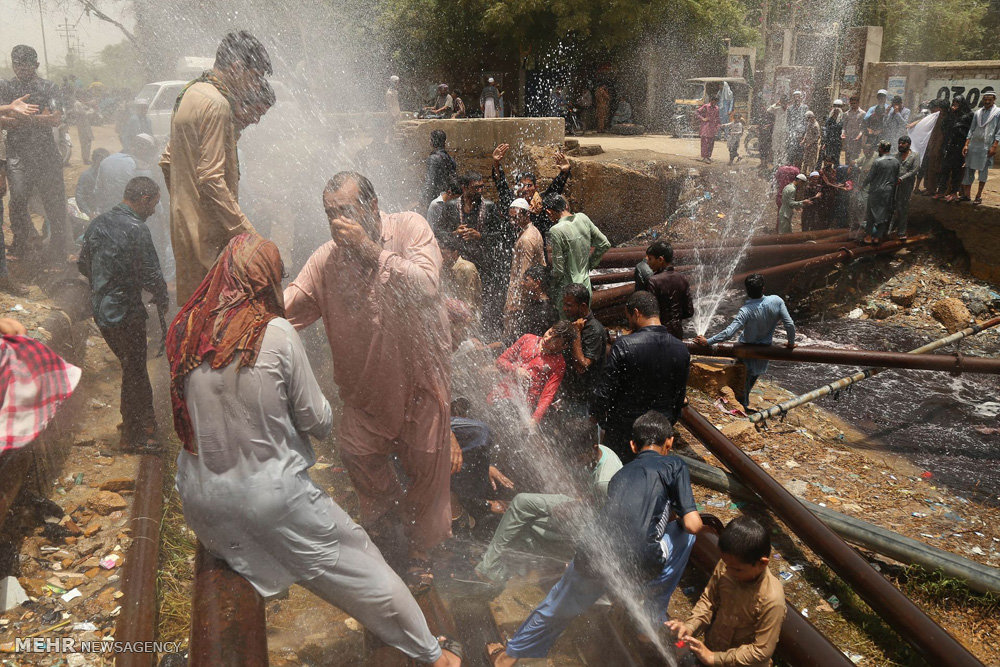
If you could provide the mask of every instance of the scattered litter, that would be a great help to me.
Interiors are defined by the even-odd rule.
[[[78,597],[82,597],[82,594],[78,588],[74,588],[61,596],[62,600],[67,603]]]
[[[931,479],[933,476],[932,472],[926,471],[922,473],[921,473],[920,477],[925,480]]]
[[[928,515],[926,513],[918,512],[913,512],[912,511],[911,516],[917,518],[924,518]]]
[[[118,566],[121,559],[121,556],[117,554],[112,554],[100,560],[100,567],[107,570],[111,570]]]
[[[779,573],[779,577],[784,581],[788,581],[794,577],[794,574],[791,572],[786,572],[784,571]]]
[[[984,551],[979,547],[975,546],[970,549],[971,553],[977,555],[981,556],[985,556],[986,555]]]
[[[845,655],[855,664],[861,664],[865,659],[863,655],[846,652],[845,651]]]
[[[345,626],[352,631],[357,632],[362,629],[360,624],[357,620],[352,617],[348,617],[344,622]]]
[[[839,599],[836,595],[832,595],[826,600],[834,610],[838,609],[841,603]]]
[[[796,563],[789,566],[789,569],[795,572],[801,571],[804,569],[805,565],[800,563]]]
[[[936,539],[936,536],[930,534],[924,533],[920,533],[920,536],[927,538],[934,539]]]
[[[72,631],[89,632],[93,632],[98,630],[97,626],[90,622],[80,622],[73,624]]]

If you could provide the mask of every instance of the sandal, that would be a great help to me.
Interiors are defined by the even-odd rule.
[[[427,592],[433,587],[434,581],[434,577],[432,569],[432,562],[428,559],[411,559],[410,564],[406,572],[404,579],[412,595],[416,596]]]
[[[461,663],[464,659],[462,645],[457,641],[442,635],[437,638],[440,645],[443,651],[446,651],[458,657],[458,658]]]
[[[487,656],[489,663],[495,667],[497,663],[497,659],[506,649],[505,643],[495,643],[491,642],[486,645]]]
[[[982,198],[980,197],[976,197],[973,201],[973,205],[981,205],[982,203]]]

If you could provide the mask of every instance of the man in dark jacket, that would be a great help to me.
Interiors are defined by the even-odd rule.
[[[457,171],[457,163],[445,149],[447,137],[445,132],[441,130],[433,130],[430,135],[430,140],[432,151],[426,161],[426,175],[423,190],[422,204],[425,208],[446,189],[449,178],[454,177]]]
[[[482,196],[484,184],[482,175],[469,171],[460,178],[462,193],[459,203],[460,225],[451,233],[463,242],[462,255],[475,265],[480,274],[483,287],[483,323],[489,333],[499,337],[502,326],[502,316],[507,293],[512,255],[518,232],[517,228],[501,218],[494,203]]]
[[[604,373],[591,398],[590,413],[605,430],[605,445],[617,454],[625,464],[634,457],[628,445],[633,424],[637,418],[652,409],[665,416],[673,423],[678,419],[684,404],[690,364],[690,355],[685,345],[671,334],[660,322],[658,304],[655,296],[648,292],[635,292],[626,303],[626,313],[631,333],[616,340],[607,358]]]
[[[160,197],[159,188],[151,178],[140,176],[129,181],[124,192],[124,201],[110,211],[97,217],[86,230],[78,262],[79,271],[90,281],[92,311],[96,322],[109,347],[121,362],[123,375],[121,385],[122,443],[126,448],[140,450],[155,449],[156,445],[152,438],[155,428],[152,391],[146,365],[147,346],[146,331],[146,312],[142,299],[142,289],[152,294],[154,303],[165,312],[168,300],[167,288],[149,230],[145,222],[154,212]]]
[[[571,166],[567,157],[561,152],[556,154],[556,164],[560,170],[544,192],[538,193],[536,176],[529,172],[520,173],[512,190],[501,163],[510,148],[509,144],[501,144],[493,151],[493,161],[492,178],[498,194],[498,203],[501,210],[506,210],[515,198],[523,198],[529,203],[531,223],[539,230],[544,240],[548,243],[548,231],[553,225],[543,207],[543,199],[550,194],[562,194],[569,178]]]
[[[679,339],[683,339],[683,320],[694,316],[693,301],[688,280],[681,274],[675,271],[673,264],[673,250],[669,243],[659,240],[652,243],[646,250],[647,264],[654,272],[648,281],[649,291],[657,298],[661,322],[673,336]]]

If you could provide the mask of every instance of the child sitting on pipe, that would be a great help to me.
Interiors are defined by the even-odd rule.
[[[731,521],[719,536],[720,559],[690,618],[684,623],[673,619],[665,624],[677,634],[678,640],[685,641],[702,664],[748,667],[769,667],[778,640],[786,609],[782,584],[767,568],[772,550],[768,530],[750,517],[742,516]],[[704,642],[693,637],[704,630]]]

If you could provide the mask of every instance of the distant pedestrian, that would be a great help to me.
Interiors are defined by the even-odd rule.
[[[398,86],[399,84],[399,77],[393,74],[389,79],[389,83],[385,95],[386,110],[392,122],[398,121],[401,115]]]
[[[799,165],[801,172],[810,172],[816,169],[819,163],[820,151],[820,143],[822,136],[822,131],[812,111],[805,112],[805,130],[800,141],[801,155],[801,161]]]
[[[863,143],[863,124],[865,113],[859,106],[859,98],[856,94],[849,97],[849,108],[844,114],[842,132],[845,162],[850,164],[857,160],[861,151]]]
[[[739,146],[744,134],[745,122],[743,116],[739,114],[735,114],[731,122],[725,124],[727,145],[730,157],[729,162],[730,165],[740,160],[739,151]]]
[[[701,161],[708,163],[712,162],[711,158],[713,151],[716,138],[720,125],[720,120],[717,102],[717,96],[713,96],[708,102],[704,104],[696,110],[696,116],[700,122],[700,128],[699,133],[701,145]]]
[[[940,177],[936,198],[941,198],[948,202],[954,202],[964,195],[962,184],[965,168],[964,146],[972,121],[973,115],[969,104],[962,95],[957,95],[952,98],[950,113],[943,130],[945,134],[942,164],[942,173]]]
[[[498,90],[495,85],[495,81],[493,77],[489,77],[486,85],[482,91],[479,100],[480,109],[484,118],[499,118],[499,105],[500,95]]]
[[[887,232],[892,215],[894,198],[899,179],[900,163],[894,156],[890,155],[891,147],[887,141],[881,141],[878,146],[879,157],[875,160],[863,183],[868,189],[865,244],[878,243]]]
[[[597,127],[597,132],[602,133],[606,131],[610,115],[610,109],[611,95],[606,85],[602,84],[595,89],[595,111]]]
[[[982,195],[1000,138],[1000,108],[995,106],[996,95],[992,90],[982,94],[982,106],[974,113],[963,150],[966,161],[966,169],[963,181],[964,196],[967,200],[971,195],[971,186],[977,171],[979,176],[978,190],[973,205],[982,204]]]

